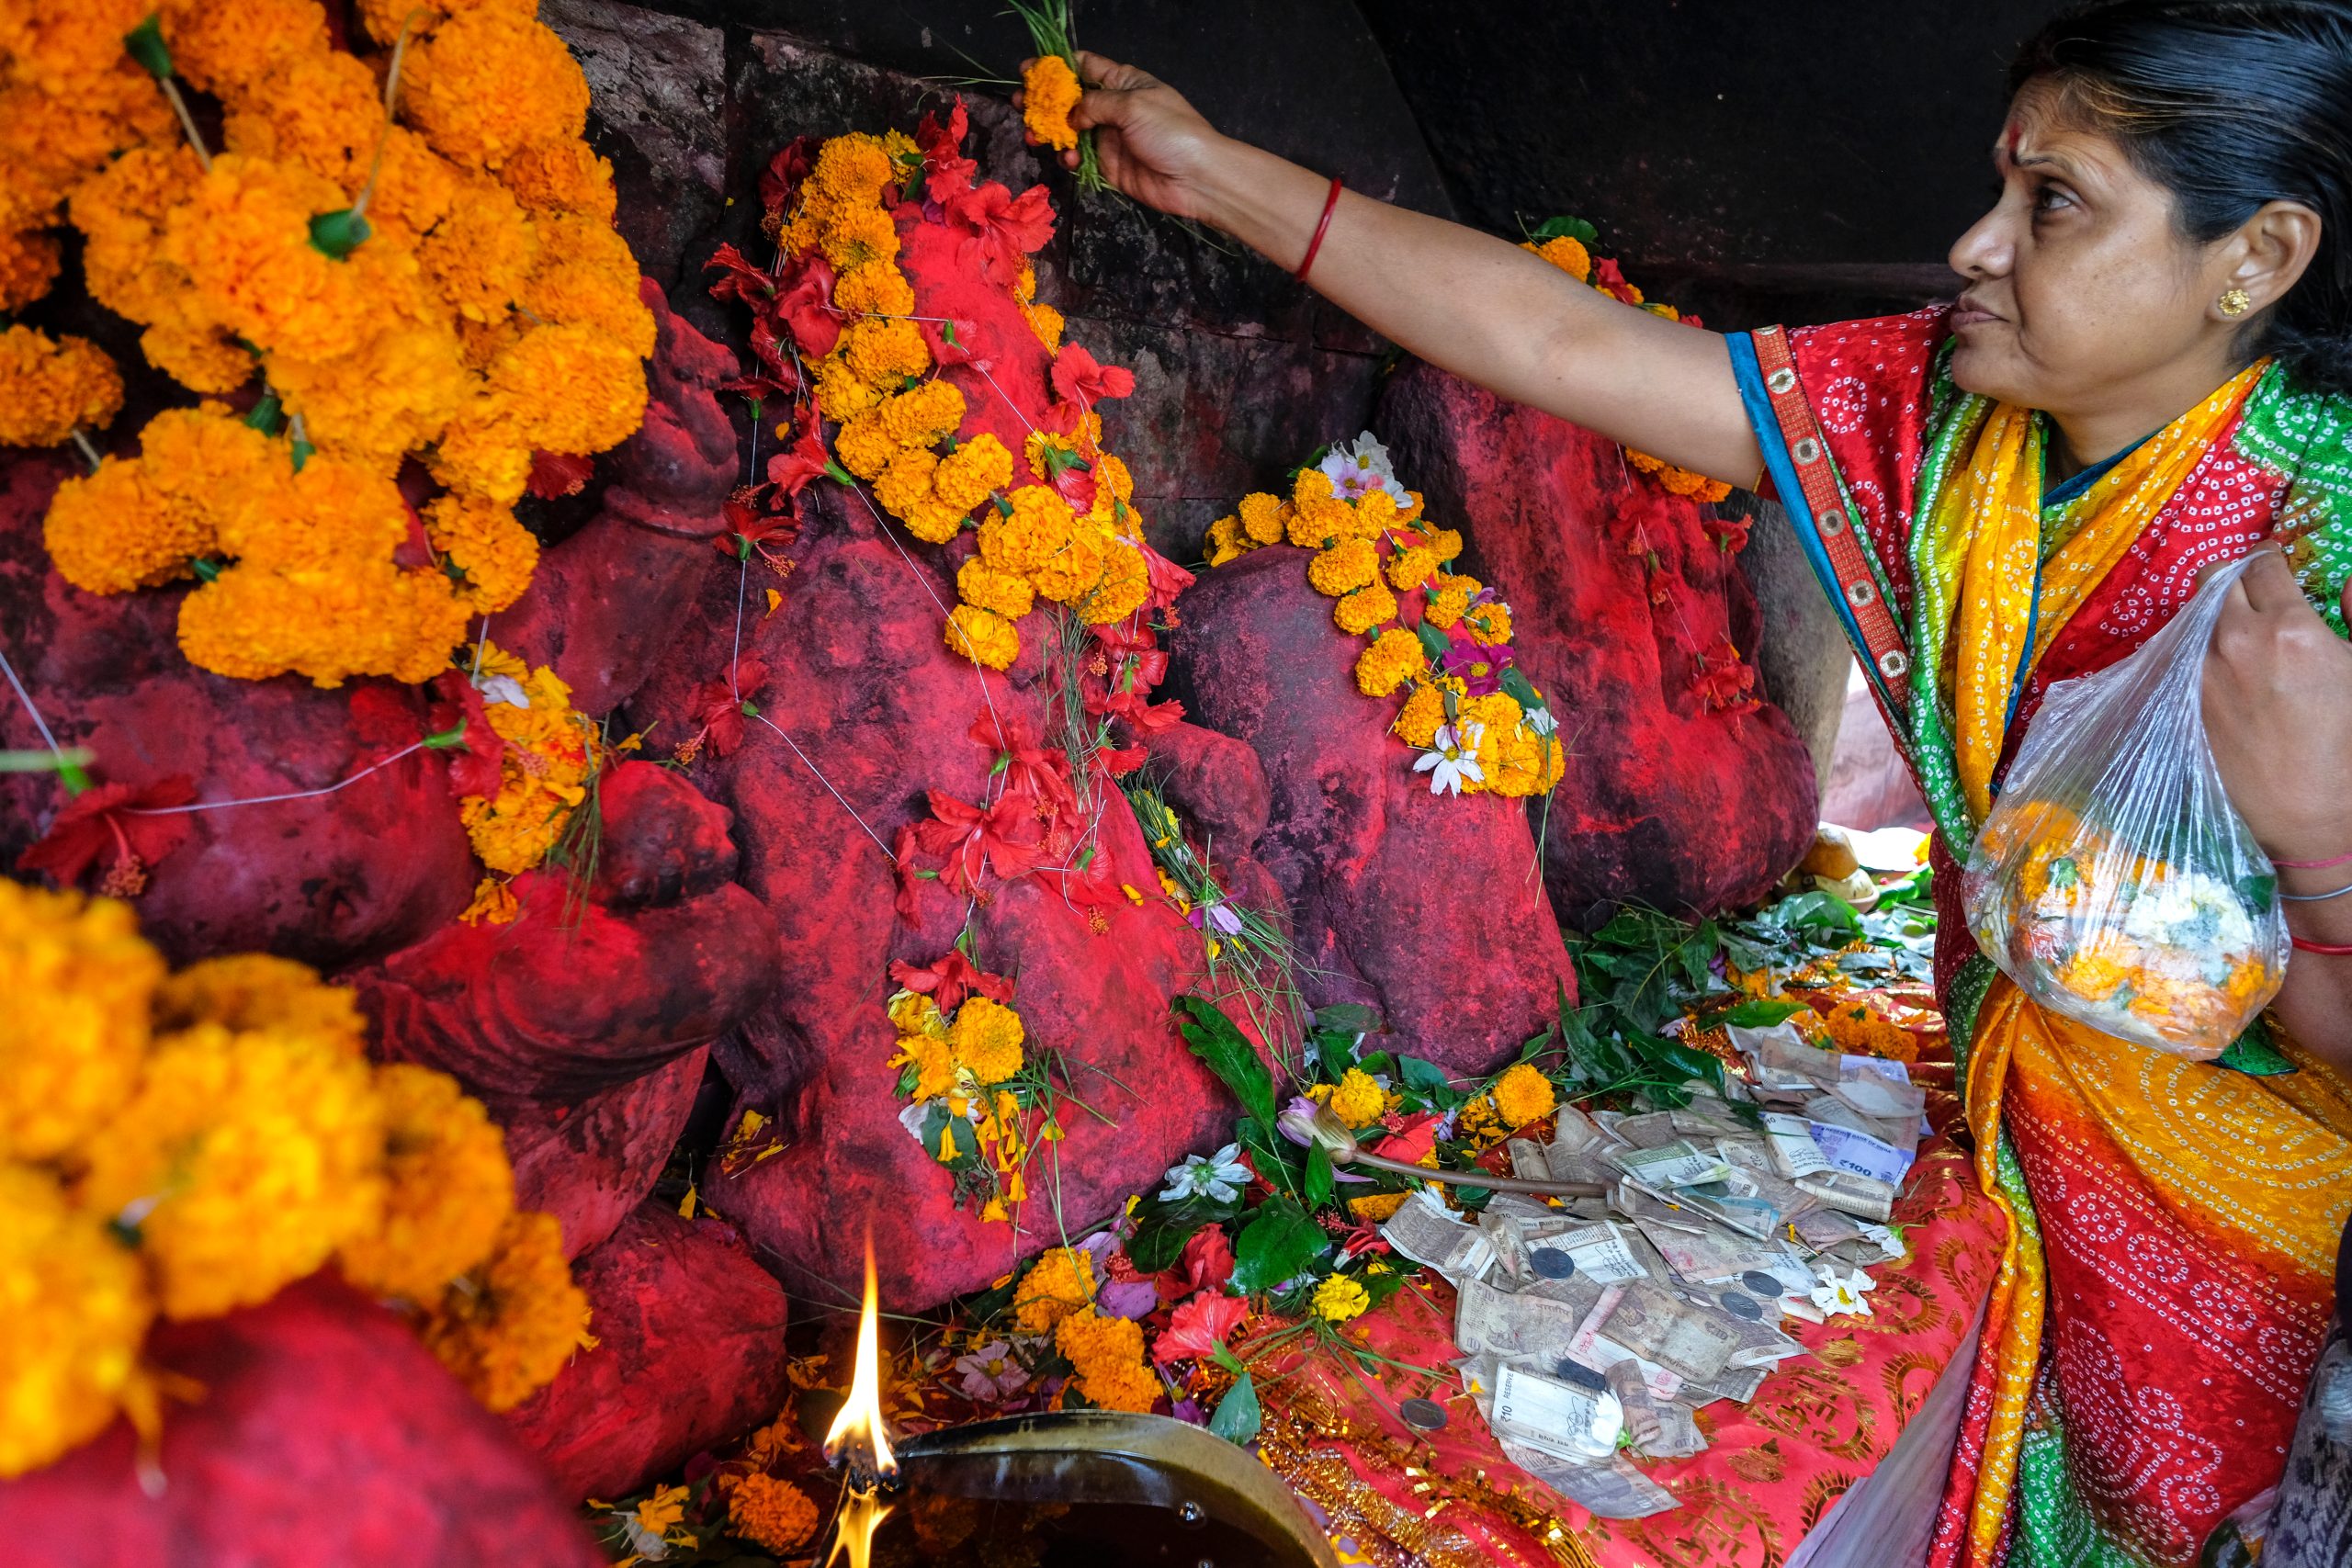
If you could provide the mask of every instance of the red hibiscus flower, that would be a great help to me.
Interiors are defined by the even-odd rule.
[[[787,285],[774,301],[775,314],[784,322],[803,355],[816,359],[830,354],[838,343],[842,325],[831,302],[835,273],[824,257],[812,253],[797,262]]]
[[[984,866],[1006,881],[1029,873],[1039,855],[1039,825],[1025,798],[1007,794],[984,809],[936,789],[926,792],[933,819],[914,824],[915,840],[925,853],[947,857],[942,879],[951,890],[962,895],[977,892],[978,876]]]
[[[1010,288],[1018,281],[1024,256],[1041,248],[1052,236],[1054,215],[1044,186],[1034,186],[1015,198],[1001,183],[989,182],[947,198],[943,204],[949,221],[964,233],[963,256],[967,261],[977,260],[985,276],[999,287]]]
[[[763,513],[757,505],[764,486],[743,486],[733,491],[721,507],[726,529],[713,538],[714,547],[721,553],[746,562],[754,552],[773,565],[783,559],[770,547],[786,548],[797,540],[800,525],[791,513]]]
[[[707,744],[717,756],[729,755],[741,743],[746,728],[743,708],[768,677],[763,660],[741,657],[732,667],[729,676],[700,683],[694,692],[691,721],[697,726],[696,734],[687,745]]]
[[[913,827],[901,827],[894,836],[892,853],[896,890],[894,908],[899,919],[910,927],[921,925],[919,889],[925,881],[936,881],[936,873],[921,872],[913,865],[913,859],[920,850]]]
[[[1173,605],[1182,593],[1193,586],[1196,580],[1194,574],[1161,555],[1148,545],[1138,546],[1143,551],[1147,568],[1148,586],[1148,609],[1164,609]]]
[[[1165,677],[1170,659],[1149,630],[1131,628],[1124,623],[1096,629],[1094,637],[1108,664],[1106,685],[1120,685],[1133,692],[1148,692]]]
[[[1185,711],[1182,702],[1151,703],[1143,690],[1131,690],[1107,692],[1099,703],[1090,699],[1086,705],[1089,712],[1121,719],[1136,736],[1147,736],[1166,729],[1181,720]]]
[[[812,412],[804,418],[798,435],[790,448],[771,457],[767,471],[768,479],[786,497],[797,497],[810,481],[826,473],[832,459],[822,440],[820,420]]]
[[[979,969],[961,949],[951,948],[947,953],[928,966],[918,967],[900,960],[888,966],[891,978],[906,990],[930,995],[942,1012],[953,1012],[967,994],[977,994],[1008,1006],[1012,1000],[1014,982],[1009,977],[989,974]]]
[[[585,485],[593,471],[594,460],[590,456],[535,452],[526,482],[526,491],[537,499],[550,501],[578,493]]]
[[[1066,344],[1054,359],[1050,373],[1051,385],[1061,399],[1049,412],[1052,419],[1066,429],[1075,429],[1093,405],[1106,400],[1131,396],[1135,383],[1133,373],[1123,367],[1101,365],[1089,351],[1075,344]]]
[[[708,288],[714,298],[737,299],[759,311],[779,292],[775,276],[748,260],[733,243],[721,243],[705,264],[705,269],[719,271],[724,275]]]
[[[960,317],[943,321],[921,320],[916,324],[935,362],[943,367],[971,364],[985,372],[993,370],[999,355],[999,344],[993,330]]]
[[[456,744],[442,750],[447,763],[447,781],[452,796],[496,796],[502,783],[502,762],[506,742],[489,723],[483,695],[465,672],[453,670],[437,676],[432,685],[436,698],[429,706],[427,721],[435,734],[445,734],[462,724],[463,730]]]
[[[1231,1243],[1221,1225],[1204,1225],[1189,1238],[1176,1265],[1153,1277],[1164,1302],[1176,1302],[1197,1292],[1219,1292],[1230,1281],[1236,1260]]]
[[[1744,662],[1728,638],[1700,658],[1698,670],[1690,686],[1703,707],[1714,711],[1745,711],[1758,705],[1753,693],[1756,677],[1754,669]]]
[[[1637,293],[1623,276],[1619,263],[1613,257],[1596,260],[1593,279],[1594,288],[1629,305],[1636,305],[1641,302]]]
[[[1415,1165],[1434,1149],[1440,1117],[1436,1112],[1424,1112],[1402,1122],[1397,1130],[1371,1147],[1370,1151],[1381,1157]]]
[[[1040,816],[1054,818],[1076,815],[1077,804],[1069,777],[1069,763],[1064,751],[1043,746],[1023,717],[1017,713],[1006,716],[989,709],[978,715],[968,733],[972,741],[990,752],[1004,772],[1006,794],[1021,794],[1037,805]]]
[[[195,799],[193,781],[176,773],[143,785],[107,784],[84,791],[61,809],[47,830],[17,862],[18,870],[46,872],[59,887],[73,888],[92,864],[105,858],[108,865],[98,890],[110,896],[132,897],[145,889],[148,869],[176,849],[192,830],[187,814],[140,815],[142,810],[185,806]]]
[[[820,139],[808,134],[797,137],[775,153],[759,177],[759,191],[763,209],[768,213],[781,215],[790,205],[803,181],[813,169]]]
[[[1151,1354],[1156,1364],[1164,1365],[1179,1359],[1205,1359],[1213,1358],[1248,1316],[1248,1301],[1205,1291],[1193,1296],[1176,1308],[1170,1323],[1154,1344]]]
[[[927,177],[926,189],[931,202],[943,205],[969,192],[978,168],[976,161],[961,156],[961,146],[969,124],[966,107],[959,96],[944,125],[929,113],[925,115],[915,138],[922,152]]]

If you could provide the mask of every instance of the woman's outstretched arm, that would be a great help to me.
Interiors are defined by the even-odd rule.
[[[1723,336],[1675,324],[1582,285],[1532,254],[1495,236],[1343,191],[1309,274],[1310,285],[1342,309],[1414,355],[1513,400],[1582,424],[1657,457],[1736,486],[1753,485],[1763,460],[1746,417]],[[1159,209],[1214,225],[1288,269],[1299,266],[1325,206],[1329,178],[1219,133],[1177,92],[1134,67],[1081,53],[1080,76],[1101,85],[1086,92],[1070,122],[1095,130],[1102,172],[1125,194]]]

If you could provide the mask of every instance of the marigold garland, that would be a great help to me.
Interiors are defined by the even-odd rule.
[[[1144,1348],[1142,1325],[1129,1319],[1105,1315],[1090,1306],[1064,1316],[1055,1328],[1055,1347],[1072,1363],[1076,1391],[1095,1407],[1148,1415],[1162,1393],[1160,1382],[1143,1359]]]
[[[459,800],[459,813],[478,857],[493,872],[515,874],[539,865],[560,837],[573,810],[584,802],[589,784],[603,762],[602,743],[593,724],[570,706],[570,687],[548,667],[535,668],[485,640],[471,679],[483,690],[487,722],[503,743],[500,789],[494,796],[469,795]]]
[[[1088,1255],[1072,1247],[1052,1247],[1038,1256],[1015,1286],[1012,1306],[1015,1323],[1021,1334],[1032,1336],[1048,1334],[1072,1314],[1091,1308],[1095,1288],[1094,1271]]]
[[[181,648],[200,668],[250,679],[296,671],[326,686],[365,674],[421,682],[444,670],[469,616],[512,603],[528,583],[537,547],[496,511],[520,498],[537,453],[582,457],[610,449],[641,423],[654,327],[628,245],[613,231],[611,169],[581,142],[589,90],[567,47],[521,3],[365,6],[380,57],[334,49],[318,0],[163,0],[151,57],[220,101],[224,143],[205,166],[125,40],[153,6],[133,0],[36,0],[0,23],[0,299],[13,309],[49,286],[60,205],[85,238],[85,277],[94,298],[141,325],[148,360],[198,393],[238,395],[266,444],[233,475],[184,476],[146,439],[136,473],[106,469],[61,488],[44,533],[66,581],[93,593],[127,592],[200,571],[209,583],[182,604]],[[258,562],[198,513],[241,513],[260,536],[306,530],[305,479],[320,461],[340,462],[383,481],[419,457],[447,490],[436,542],[465,578],[395,564],[409,520],[394,496],[398,530],[364,526],[297,569]],[[0,337],[0,444],[51,444],[104,424],[121,401],[119,384],[95,348],[14,329]],[[393,44],[403,44],[390,121],[381,77]]]
[[[1003,1221],[1025,1197],[1024,1164],[1037,1139],[1060,1136],[1029,1079],[1023,1079],[1025,1028],[1018,1013],[991,995],[964,995],[950,1016],[929,995],[903,989],[892,995],[887,1010],[899,1036],[888,1066],[898,1070],[898,1092],[910,1102],[901,1119],[933,1157],[954,1172],[956,1197],[973,1200],[985,1220]],[[993,976],[980,976],[991,988],[1010,996],[1010,985]]]
[[[546,1215],[515,1216],[503,1134],[447,1076],[413,1065],[370,1067],[362,1052],[363,1020],[353,996],[293,962],[258,954],[215,957],[170,975],[122,903],[0,882],[0,983],[15,1001],[0,1036],[10,1071],[0,1083],[0,1300],[8,1303],[9,1334],[0,1337],[0,1479],[45,1466],[126,1412],[152,1437],[161,1416],[153,1382],[140,1370],[141,1348],[153,1317],[205,1317],[258,1303],[335,1258],[360,1286],[439,1309],[428,1340],[490,1398],[518,1399],[551,1376],[577,1338],[584,1311]],[[560,1317],[569,1337],[560,1354],[548,1352],[548,1324]]]
[[[1310,587],[1334,600],[1334,624],[1344,635],[1369,637],[1354,665],[1355,684],[1365,696],[1385,699],[1405,693],[1390,729],[1423,754],[1415,771],[1429,774],[1432,792],[1525,797],[1544,795],[1562,778],[1565,756],[1543,695],[1513,667],[1510,607],[1476,578],[1448,570],[1464,547],[1459,531],[1437,527],[1426,517],[1421,495],[1403,490],[1380,443],[1367,432],[1354,443],[1329,450],[1295,474],[1289,498],[1253,492],[1211,525],[1207,540],[1212,568],[1280,541],[1314,550],[1306,570]],[[1401,594],[1419,597],[1419,625],[1405,624]]]

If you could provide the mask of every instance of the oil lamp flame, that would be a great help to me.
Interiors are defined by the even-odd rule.
[[[850,1568],[869,1568],[874,1533],[893,1510],[878,1500],[878,1493],[871,1488],[860,1489],[853,1485],[846,1492],[835,1520],[831,1548],[827,1556],[825,1568],[845,1556]]]
[[[847,1457],[853,1467],[853,1494],[858,1490],[856,1480],[864,1480],[868,1487],[877,1481],[895,1479],[899,1467],[889,1447],[879,1394],[880,1363],[876,1277],[870,1235],[865,1248],[864,1300],[856,1342],[853,1382],[849,1396],[829,1430],[823,1450],[828,1461],[838,1465]]]

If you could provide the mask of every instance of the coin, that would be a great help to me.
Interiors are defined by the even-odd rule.
[[[1407,1425],[1418,1430],[1432,1432],[1442,1429],[1447,1425],[1447,1416],[1442,1406],[1430,1399],[1416,1397],[1404,1400],[1399,1406],[1400,1416]]]
[[[1606,1391],[1609,1385],[1606,1378],[1602,1373],[1577,1361],[1564,1359],[1558,1363],[1557,1373],[1562,1380],[1589,1392],[1597,1393]]]
[[[1531,1265],[1538,1277],[1547,1280],[1565,1280],[1576,1274],[1576,1265],[1573,1257],[1565,1250],[1557,1247],[1534,1247],[1529,1253]]]
[[[1785,1287],[1772,1275],[1758,1270],[1748,1270],[1740,1275],[1740,1283],[1750,1292],[1768,1301],[1776,1301],[1785,1293]]]
[[[1724,1311],[1747,1321],[1760,1321],[1764,1310],[1754,1297],[1742,1291],[1726,1290],[1717,1298]]]

